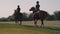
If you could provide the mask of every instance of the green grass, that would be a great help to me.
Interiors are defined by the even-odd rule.
[[[60,34],[60,27],[53,27],[49,26],[48,28],[48,26],[43,28],[43,29],[40,27],[35,27],[31,25],[20,25],[12,24],[4,23],[0,23],[0,34]]]

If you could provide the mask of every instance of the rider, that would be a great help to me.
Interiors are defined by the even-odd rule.
[[[20,13],[20,9],[21,11],[19,4],[17,7],[17,12]]]
[[[36,11],[34,11],[34,14],[39,12],[40,11],[39,7],[40,9],[39,1],[37,1],[36,4]]]
[[[17,15],[18,17],[20,13],[20,9],[21,10],[19,5],[18,4],[16,11],[17,9]]]
[[[40,8],[39,1],[37,1],[36,4],[36,11],[37,11],[41,10],[38,8]]]

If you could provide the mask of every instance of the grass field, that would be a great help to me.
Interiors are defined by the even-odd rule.
[[[40,26],[41,22],[40,24],[40,21],[38,21],[38,27],[34,27],[33,21],[23,21],[22,25],[17,25],[13,22],[0,22],[0,34],[60,34],[60,21],[44,21],[45,27],[42,29]]]

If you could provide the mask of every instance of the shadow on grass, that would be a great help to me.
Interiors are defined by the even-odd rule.
[[[22,25],[10,24],[5,24],[7,23],[3,24],[0,23],[0,28],[25,28],[30,29],[28,28],[35,29],[43,29],[40,27],[36,27],[33,25]],[[51,27],[50,26],[42,28],[44,29],[48,30],[46,29],[51,30],[59,30],[60,32],[60,27]]]
[[[38,27],[35,27],[31,25],[21,25],[22,27],[31,28],[43,29],[55,30],[60,30],[60,27],[46,27],[42,28],[37,26]]]
[[[45,29],[56,30],[60,30],[60,27],[44,27]]]
[[[37,27],[30,25],[21,25],[21,26],[29,28],[41,28],[37,26]]]

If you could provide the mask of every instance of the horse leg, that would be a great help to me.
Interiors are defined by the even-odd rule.
[[[43,19],[41,19],[41,26],[43,29],[44,26]]]
[[[17,24],[17,19],[15,17],[15,24]]]
[[[20,16],[19,21],[20,21],[19,24],[20,26],[22,23],[22,18]]]
[[[37,26],[37,20],[34,20],[34,24],[36,28]]]
[[[22,23],[21,19],[20,21],[20,24],[19,25],[23,24]]]
[[[19,25],[19,19],[17,17],[16,22],[16,24]]]
[[[15,22],[18,26],[18,21],[16,21]]]

